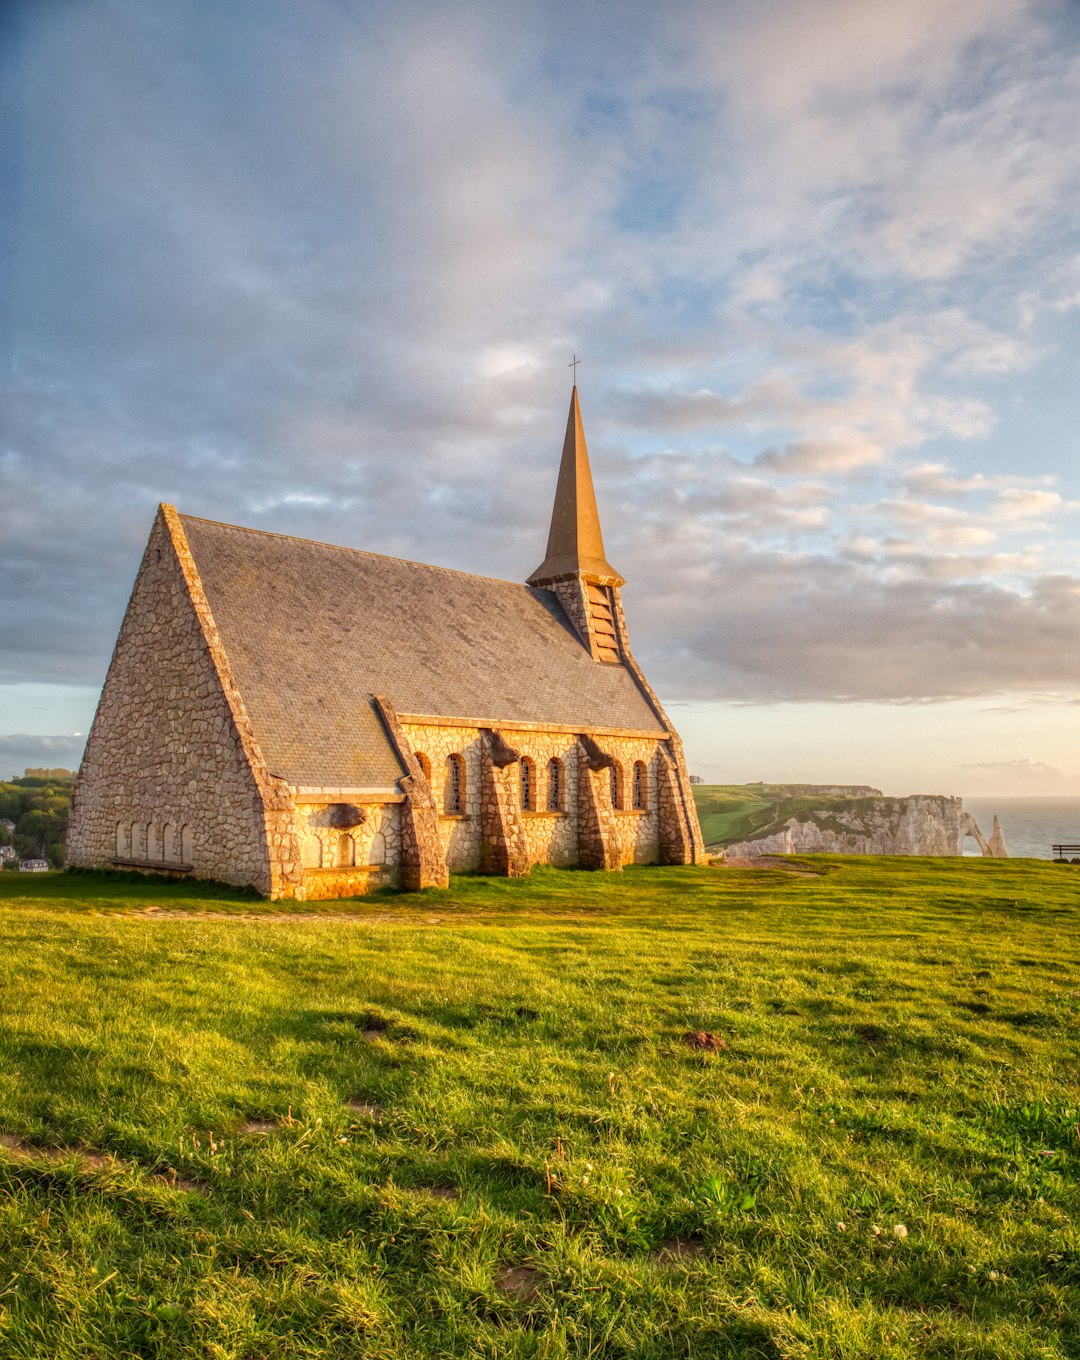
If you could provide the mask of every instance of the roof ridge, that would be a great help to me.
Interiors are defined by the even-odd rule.
[[[430,563],[319,540],[210,519],[177,511],[181,520],[192,520],[217,527],[232,529],[244,533],[276,538],[392,562],[404,563],[435,571],[517,588],[533,593],[539,593],[541,589],[524,582],[517,582]]]

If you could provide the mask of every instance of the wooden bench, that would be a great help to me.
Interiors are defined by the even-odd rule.
[[[1063,861],[1070,857],[1080,857],[1080,844],[1056,844],[1052,846],[1053,859]]]

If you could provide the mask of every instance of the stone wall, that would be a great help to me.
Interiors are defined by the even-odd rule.
[[[268,896],[291,896],[302,883],[292,799],[287,787],[267,774],[230,673],[179,524],[164,508],[155,521],[111,662],[75,788],[68,838],[67,864],[80,867],[182,868],[193,875],[238,885],[252,884]]]
[[[426,757],[431,769],[431,786],[439,816],[440,836],[451,872],[481,870],[484,860],[483,772],[482,733],[480,726],[404,724],[404,731],[412,748]],[[520,755],[532,761],[536,779],[536,811],[520,811],[519,827],[525,839],[527,863],[570,867],[579,864],[579,784],[582,750],[576,734],[504,727],[496,730]],[[658,781],[659,742],[654,738],[598,736],[597,740],[618,762],[622,771],[625,808],[612,813],[610,834],[618,864],[658,862],[659,856]],[[465,800],[463,814],[447,813],[447,759],[459,753],[465,764]],[[640,759],[647,769],[646,811],[632,809],[633,764]],[[520,810],[520,765],[517,761],[500,771],[505,799],[513,800]],[[553,758],[561,761],[562,785],[559,810],[548,809],[548,764]]]
[[[297,803],[296,822],[304,873],[303,887],[295,896],[304,900],[361,895],[376,888],[401,885],[401,808],[399,804],[366,804],[360,808],[365,821],[348,829],[337,825],[336,803]]]

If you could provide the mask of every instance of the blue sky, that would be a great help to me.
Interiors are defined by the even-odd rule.
[[[574,351],[610,559],[623,571],[635,651],[684,728],[691,765],[708,778],[868,781],[892,792],[1075,793],[1080,772],[1080,625],[1077,343],[1080,333],[1080,6],[1015,0],[786,0],[756,4],[603,5],[98,0],[12,3],[0,19],[0,232],[4,367],[0,431],[0,571],[5,590],[0,692],[0,770],[76,762],[156,502],[166,499],[188,512],[522,580],[542,557]]]

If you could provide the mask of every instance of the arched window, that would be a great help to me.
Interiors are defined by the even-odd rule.
[[[154,821],[146,824],[146,836],[145,840],[147,860],[154,861],[161,859],[161,847],[159,829]]]
[[[420,766],[425,778],[430,786],[431,782],[431,766],[430,761],[427,755],[420,751],[415,751],[415,758]]]
[[[349,867],[355,864],[355,845],[353,837],[347,832],[341,832],[337,839],[335,862],[338,867]]]
[[[303,837],[301,845],[301,863],[304,868],[322,868],[322,845],[320,839],[315,835],[309,833]]]
[[[140,822],[133,822],[131,838],[131,858],[142,860],[146,858],[146,825]]]
[[[633,771],[632,799],[634,809],[643,810],[647,808],[648,787],[647,782],[647,770],[644,762],[639,760],[634,762]]]
[[[463,757],[458,752],[448,756],[446,764],[444,800],[445,812],[449,814],[463,814],[465,807],[465,766]]]
[[[557,758],[552,758],[548,763],[547,805],[549,810],[556,811],[561,810],[563,806],[563,771],[562,762]]]
[[[130,833],[130,824],[123,822],[118,822],[116,828],[116,858],[128,858],[131,852]]]
[[[175,843],[175,829],[172,823],[166,823],[162,832],[162,859],[169,862],[173,862],[177,859]]]
[[[624,805],[623,771],[620,763],[614,762],[610,769],[611,804],[614,809],[622,809]]]
[[[536,811],[536,779],[534,762],[529,757],[521,757],[520,762],[520,790],[521,806],[524,811]]]
[[[193,861],[193,838],[190,826],[185,824],[181,829],[180,834],[180,858],[182,863],[186,865],[191,865]]]

